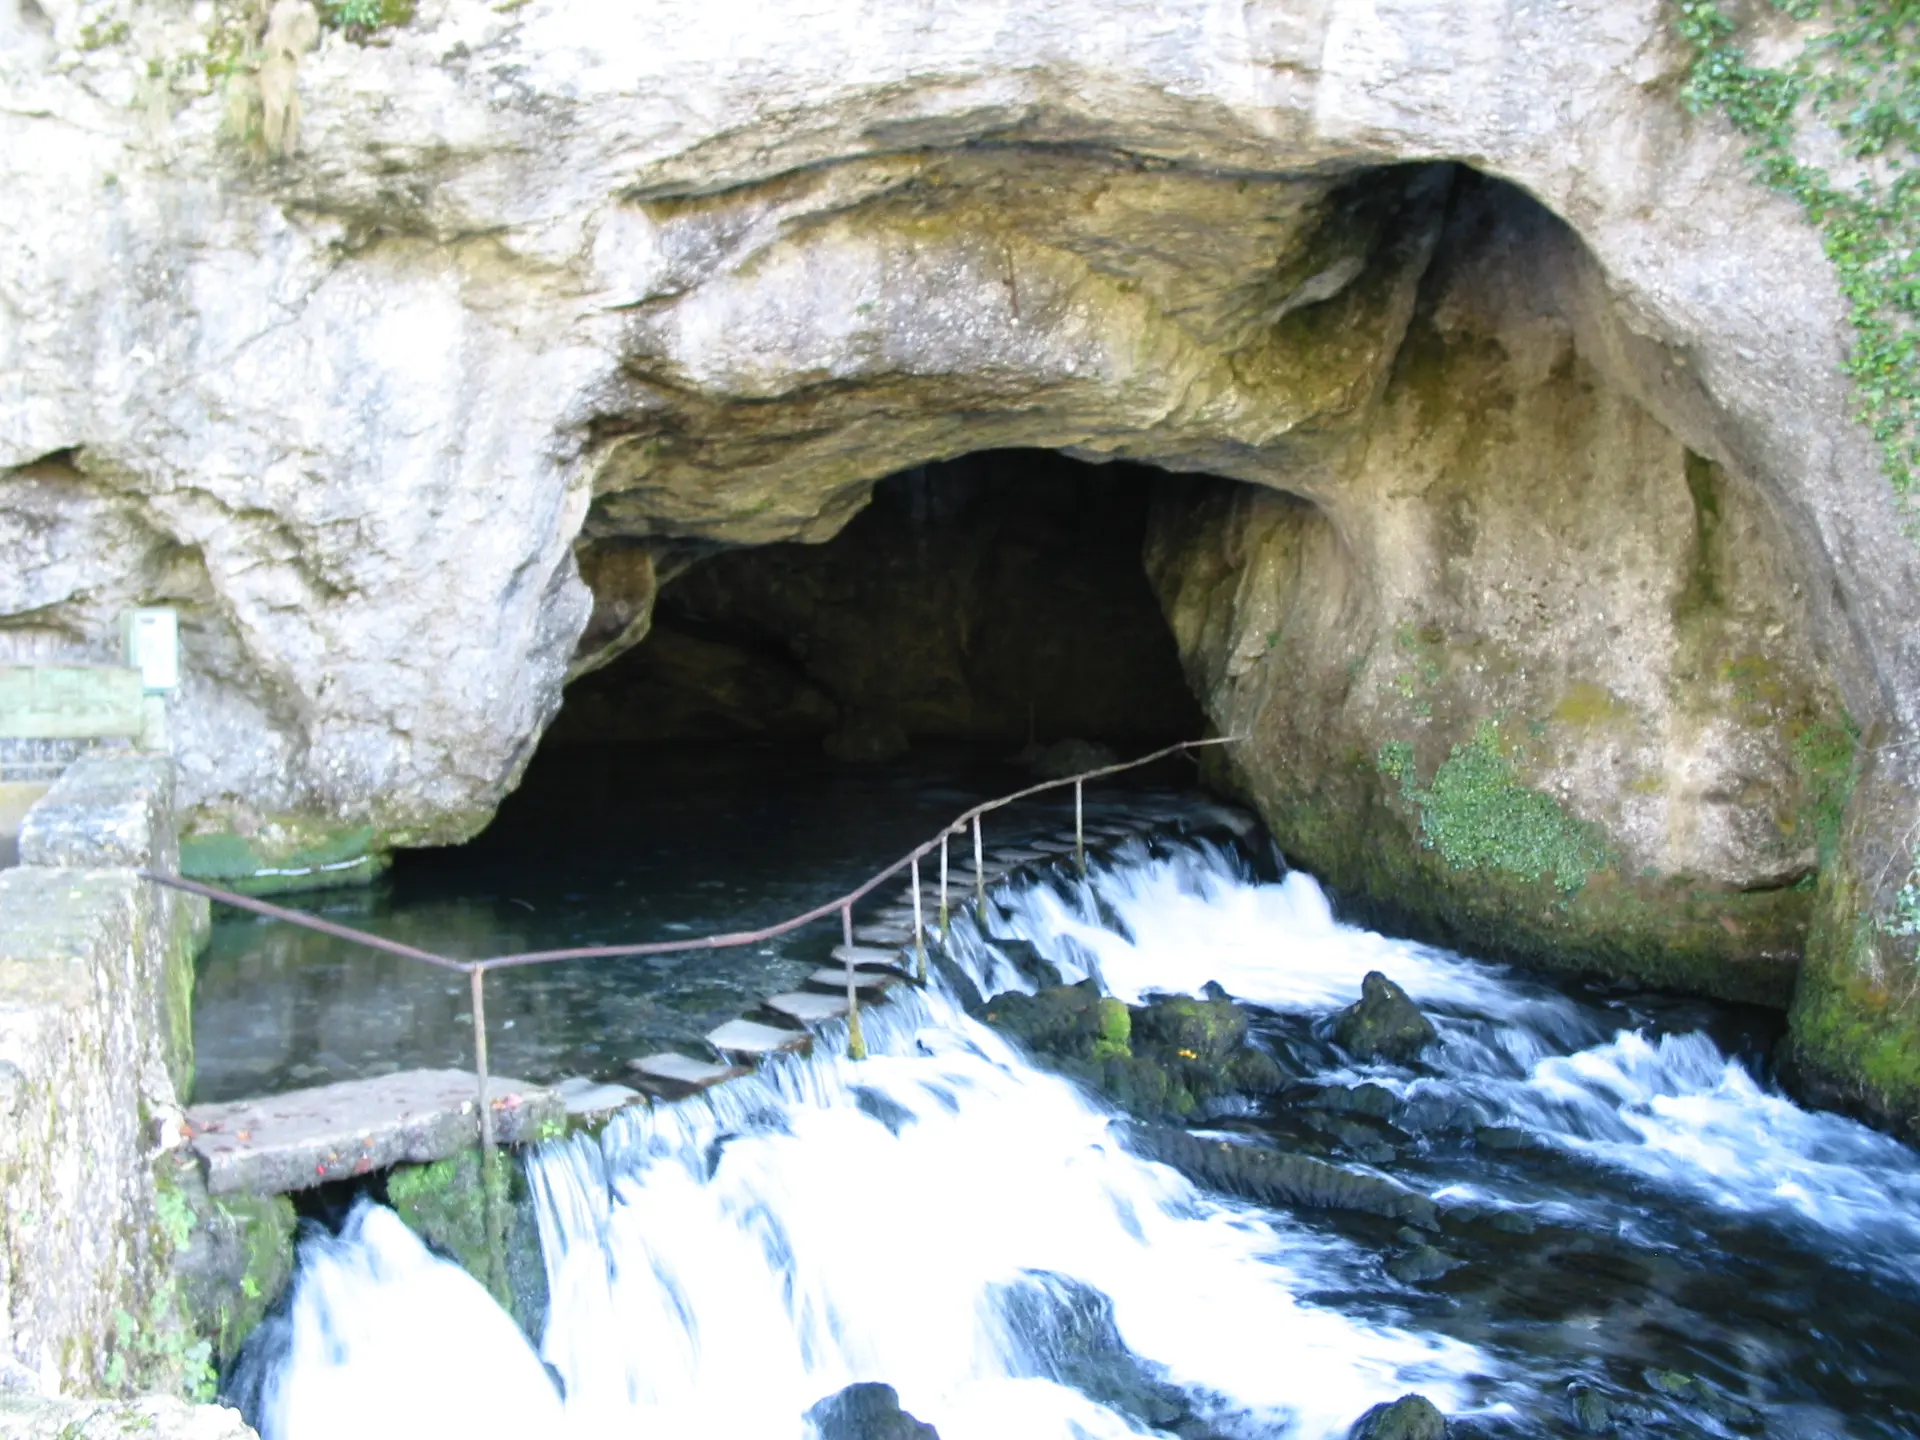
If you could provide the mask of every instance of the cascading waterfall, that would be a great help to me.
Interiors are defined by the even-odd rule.
[[[1593,1009],[1503,967],[1338,923],[1320,886],[1298,871],[1276,885],[1250,884],[1230,854],[1203,842],[1154,856],[1143,843],[1130,846],[1080,887],[1030,887],[1008,901],[1002,933],[1028,940],[1072,981],[1095,975],[1105,990],[1133,1003],[1149,991],[1196,993],[1211,979],[1240,999],[1278,1011],[1324,1014],[1351,1002],[1367,970],[1388,972],[1429,1013],[1442,1036],[1424,1076],[1393,1065],[1349,1066],[1321,1073],[1323,1082],[1379,1084],[1413,1103],[1429,1100],[1464,1108],[1472,1123],[1516,1127],[1537,1140],[1636,1175],[1674,1193],[1817,1236],[1869,1269],[1892,1269],[1920,1282],[1920,1160],[1910,1148],[1842,1117],[1805,1110],[1763,1085],[1703,1033],[1660,1035],[1604,1028]]]
[[[339,1235],[306,1242],[282,1357],[262,1388],[258,1417],[267,1440],[336,1434],[346,1407],[363,1433],[484,1435],[804,1434],[807,1407],[850,1382],[881,1379],[947,1440],[1149,1434],[1176,1412],[1195,1434],[1335,1436],[1372,1404],[1417,1389],[1451,1411],[1503,1415],[1516,1386],[1539,1385],[1507,1352],[1454,1337],[1421,1319],[1369,1249],[1320,1224],[1203,1194],[1170,1169],[1128,1154],[1112,1113],[972,1019],[938,976],[933,986],[865,1012],[871,1060],[846,1062],[842,1035],[691,1101],[623,1112],[599,1135],[546,1144],[527,1159],[547,1273],[550,1311],[537,1353],[478,1284],[424,1248],[389,1211],[362,1202]],[[1084,879],[1029,884],[997,895],[988,935],[963,918],[950,954],[983,991],[1034,986],[994,941],[1027,940],[1070,981],[1091,978],[1123,1000],[1220,984],[1237,998],[1305,1026],[1352,1001],[1367,970],[1386,971],[1430,1011],[1442,1035],[1419,1068],[1353,1064],[1329,1052],[1317,1082],[1381,1085],[1401,1105],[1451,1113],[1455,1125],[1499,1126],[1672,1196],[1810,1236],[1864,1271],[1920,1278],[1920,1165],[1907,1149],[1840,1118],[1806,1113],[1767,1089],[1704,1035],[1609,1031],[1603,1011],[1495,966],[1339,924],[1311,878],[1258,883],[1233,852],[1193,841],[1126,847]],[[1515,1206],[1602,1231],[1650,1223],[1614,1191],[1510,1195],[1437,1171],[1441,1201]]]

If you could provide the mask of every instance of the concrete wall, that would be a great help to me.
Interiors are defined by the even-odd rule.
[[[207,932],[207,906],[137,878],[136,866],[177,864],[172,762],[162,755],[83,756],[29,811],[19,830],[19,865],[0,872],[0,1388],[50,1395],[94,1394],[155,1383],[171,1361],[160,1313],[172,1306],[153,1165],[157,1150],[180,1137],[179,1100],[192,1082],[191,993],[194,957]]]

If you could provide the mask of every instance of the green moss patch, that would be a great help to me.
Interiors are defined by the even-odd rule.
[[[1380,771],[1399,785],[1402,796],[1419,811],[1421,845],[1438,852],[1453,870],[1499,870],[1531,882],[1550,877],[1565,892],[1580,889],[1594,871],[1611,865],[1615,858],[1599,828],[1570,814],[1556,798],[1523,784],[1504,747],[1496,722],[1482,721],[1471,740],[1454,746],[1425,789],[1418,785],[1411,746],[1396,741],[1382,747],[1377,761]]]
[[[210,1377],[212,1367],[229,1363],[287,1285],[293,1272],[296,1219],[292,1202],[287,1196],[209,1195],[196,1163],[190,1156],[165,1156],[155,1165],[156,1219],[169,1258],[170,1274],[166,1283],[167,1303],[176,1332],[173,1348],[209,1367],[205,1374],[194,1368],[187,1390],[196,1399],[195,1384]],[[135,1333],[156,1336],[173,1333],[151,1323]]]
[[[210,831],[181,838],[180,863],[184,876],[250,896],[369,883],[384,870],[389,860],[373,827],[364,825],[331,830],[298,821],[269,827],[268,834],[282,837],[275,840],[245,836],[229,831]]]

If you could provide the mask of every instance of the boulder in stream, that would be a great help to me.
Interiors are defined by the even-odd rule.
[[[820,1440],[939,1440],[936,1428],[903,1410],[894,1387],[883,1383],[864,1382],[850,1385],[818,1402],[805,1414]]]
[[[1400,986],[1376,970],[1364,976],[1361,1000],[1339,1013],[1334,1022],[1334,1039],[1345,1049],[1359,1057],[1379,1057],[1410,1063],[1426,1045],[1438,1038],[1436,1029]]]
[[[1445,1440],[1447,1429],[1445,1418],[1433,1403],[1417,1393],[1410,1393],[1393,1402],[1376,1405],[1365,1413],[1349,1431],[1349,1440]]]
[[[1090,980],[1075,985],[1047,987],[1030,996],[1011,992],[996,997],[986,1006],[984,1018],[1026,1045],[1039,1061],[1092,1087],[1121,1108],[1141,1118],[1186,1117],[1210,1101],[1226,1095],[1272,1093],[1287,1080],[1271,1055],[1248,1042],[1248,1015],[1215,986],[1204,998],[1161,996],[1133,1008],[1112,997],[1104,997]]]

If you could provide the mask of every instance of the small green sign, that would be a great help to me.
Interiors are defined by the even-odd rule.
[[[53,666],[0,665],[0,738],[49,739],[81,739],[140,736],[143,728],[142,673],[125,667],[79,665]]]

